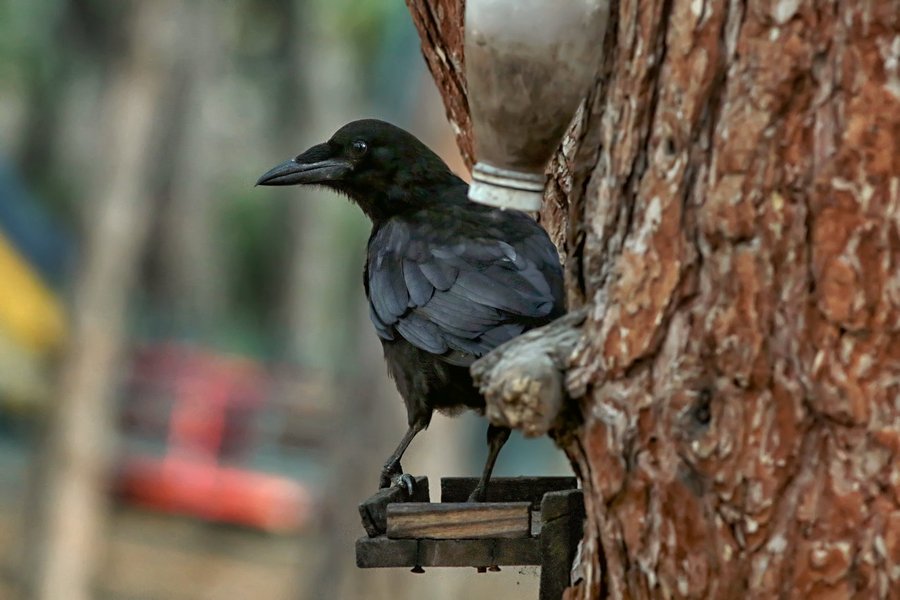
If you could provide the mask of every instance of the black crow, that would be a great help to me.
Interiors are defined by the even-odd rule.
[[[557,251],[544,230],[526,214],[472,203],[467,198],[468,187],[437,155],[410,133],[379,120],[359,120],[345,125],[328,140],[271,169],[258,180],[257,185],[317,184],[347,195],[372,221],[363,281],[372,322],[381,341],[387,365],[407,408],[408,430],[382,469],[380,486],[411,485],[412,479],[403,473],[399,460],[415,435],[429,425],[434,409],[450,413],[469,407],[483,412],[485,400],[473,385],[468,366],[490,350],[529,329],[547,323],[564,313],[563,277]],[[469,500],[482,501],[497,456],[511,432],[506,428],[488,425],[489,454],[480,481]]]

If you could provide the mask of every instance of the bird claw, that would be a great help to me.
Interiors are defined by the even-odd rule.
[[[412,475],[402,472],[402,467],[398,464],[387,466],[382,470],[379,486],[380,489],[392,487],[398,487],[405,490],[410,497],[411,497],[415,489],[415,480]]]
[[[412,475],[406,473],[402,473],[394,479],[393,479],[392,483],[394,486],[404,488],[409,496],[413,495],[415,488],[415,480]]]
[[[399,463],[393,464],[390,463],[385,465],[381,472],[379,484],[379,489],[385,489],[394,486],[396,482],[403,474],[402,468]]]

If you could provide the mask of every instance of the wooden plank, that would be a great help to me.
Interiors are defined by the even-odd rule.
[[[356,563],[359,568],[406,567],[413,567],[417,565],[418,557],[418,542],[414,540],[391,540],[383,536],[375,537],[362,536],[356,542]]]
[[[546,494],[541,503],[540,512],[542,522],[550,521],[566,515],[577,513],[583,515],[584,510],[582,490],[565,490]]]
[[[419,550],[418,561],[421,566],[462,567],[477,567],[493,565],[493,539],[423,539],[419,542]]]
[[[358,539],[356,543],[356,565],[361,568],[383,568],[398,567],[409,568],[417,566],[428,567],[479,567],[541,565],[541,541],[536,538],[514,538],[447,540],[434,540],[390,539],[384,536],[370,538],[365,536]]]
[[[387,521],[386,513],[388,504],[404,502],[426,502],[430,501],[428,477],[416,477],[414,489],[411,497],[404,488],[394,487],[382,489],[359,505],[359,510],[363,526],[369,536],[372,537],[386,533]]]
[[[442,540],[425,539],[419,540],[419,564],[424,567],[477,567],[539,565],[541,561],[540,539],[528,537],[529,538],[509,538]]]
[[[557,600],[562,597],[563,590],[569,586],[572,566],[578,543],[583,535],[583,520],[585,514],[581,489],[548,493],[544,498],[541,506],[542,524],[540,537],[542,560],[539,600]]]
[[[527,565],[539,565],[542,563],[541,546],[541,542],[539,538],[534,537],[524,538],[494,539],[494,544],[493,565],[503,566],[508,565],[522,566]]]
[[[472,539],[482,538],[529,537],[531,530],[531,507],[529,502],[487,503],[412,503],[390,504],[387,509],[387,534],[389,538]]]
[[[573,489],[577,488],[577,479],[573,477],[512,477],[508,478],[498,477],[491,479],[488,485],[486,500],[490,502],[511,502],[526,501],[531,502],[533,510],[539,510],[543,495],[549,492]],[[446,477],[441,479],[441,502],[465,502],[478,483],[479,478],[463,477]]]

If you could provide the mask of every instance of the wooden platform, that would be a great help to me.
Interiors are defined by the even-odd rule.
[[[428,479],[419,477],[412,497],[401,489],[382,490],[360,505],[360,512],[367,535],[358,539],[356,545],[357,565],[362,568],[405,567],[421,573],[424,567],[476,567],[479,571],[498,570],[500,566],[541,565],[540,600],[558,600],[569,583],[571,567],[582,532],[584,513],[582,494],[574,477],[529,477],[493,479],[488,488],[487,503],[470,503],[464,502],[477,483],[477,478],[442,478],[441,483],[441,503],[429,503]]]
[[[457,502],[423,503],[408,502],[389,505],[387,512],[387,537],[393,539],[481,539],[504,538],[526,538],[531,536],[531,507],[529,502],[505,502],[461,503]]]
[[[496,566],[540,565],[542,563],[540,537],[519,538],[471,539],[390,539],[384,536],[374,538],[360,537],[356,543],[357,565],[362,568],[385,567],[480,567],[484,568]]]
[[[429,502],[429,487],[427,477],[416,477],[413,494],[409,495],[404,489],[397,487],[382,489],[358,506],[363,526],[368,536],[373,537],[385,533],[387,528],[387,506],[390,504],[408,502]]]

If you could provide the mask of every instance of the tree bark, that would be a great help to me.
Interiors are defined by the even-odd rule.
[[[900,166],[900,2],[624,0],[613,4],[599,77],[552,164],[542,219],[565,254],[570,306],[588,310],[580,341],[566,365],[567,402],[577,410],[557,436],[585,486],[587,518],[578,585],[568,590],[567,598],[692,597],[889,598],[900,589]],[[451,89],[441,83],[462,59],[459,20],[435,19],[442,31],[438,36],[415,15],[462,15],[462,1],[430,0],[410,5],[423,40],[423,51],[456,124],[464,84]],[[461,148],[471,148],[471,132],[463,130]]]
[[[414,23],[422,41],[423,56],[444,101],[448,120],[455,135],[463,161],[470,170],[474,164],[474,152],[463,58],[464,0],[405,0]]]

